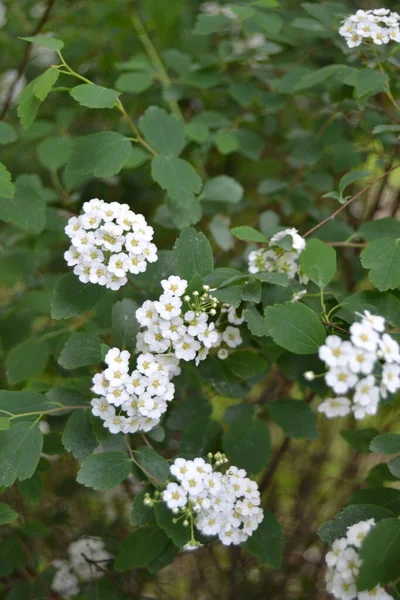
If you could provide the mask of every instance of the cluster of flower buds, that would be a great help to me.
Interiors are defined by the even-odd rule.
[[[218,300],[212,296],[208,286],[203,286],[203,292],[193,291],[191,295],[185,293],[188,285],[187,281],[177,276],[171,276],[166,280],[162,280],[163,293],[157,301],[146,301],[136,312],[136,317],[143,329],[137,335],[136,346],[140,352],[173,353],[177,359],[188,361],[194,360],[197,366],[200,361],[205,359],[212,348],[220,348],[219,356],[224,359],[228,354],[227,348],[234,348],[241,344],[242,340],[239,329],[231,325],[232,320],[243,322],[236,314],[234,310],[222,306]]]

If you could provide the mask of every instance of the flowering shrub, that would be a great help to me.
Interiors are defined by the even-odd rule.
[[[0,401],[0,597],[6,600],[159,598],[163,600],[292,598],[322,600],[399,599],[400,513],[400,437],[397,418],[400,384],[399,77],[399,17],[395,6],[359,8],[340,2],[253,0],[246,2],[155,2],[62,2],[0,1],[0,146],[1,295],[0,352],[4,363]]]

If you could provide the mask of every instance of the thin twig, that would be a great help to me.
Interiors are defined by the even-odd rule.
[[[27,64],[31,55],[33,45],[32,43],[28,43],[21,61],[17,70],[17,74],[15,79],[9,90],[0,115],[0,120],[4,120],[9,110],[15,89],[25,70]],[[30,37],[36,36],[43,28],[49,19],[51,11],[54,5],[56,0],[48,0],[46,8],[41,18],[34,29]]]

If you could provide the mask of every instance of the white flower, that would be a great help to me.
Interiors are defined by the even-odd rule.
[[[344,538],[340,538],[333,542],[331,551],[326,554],[325,560],[328,567],[334,567],[345,549],[347,548],[347,540]]]
[[[166,280],[161,280],[161,284],[165,292],[175,296],[182,296],[187,288],[188,282],[184,279],[179,278],[181,277],[175,276],[171,276]]]
[[[359,373],[368,374],[373,371],[376,360],[376,353],[367,351],[362,348],[353,347],[349,355],[348,365],[350,370],[354,373]]]
[[[147,300],[143,304],[140,308],[136,310],[136,318],[141,326],[150,326],[155,323],[157,323],[159,318],[154,302]]]
[[[383,332],[385,329],[385,320],[383,317],[371,314],[368,310],[365,310],[363,314],[363,321],[366,321],[375,331],[379,332]]]
[[[128,370],[128,365],[130,357],[130,353],[124,349],[122,352],[119,348],[115,347],[109,350],[106,355],[104,360],[108,366],[115,368],[124,368],[125,372],[129,371]]]
[[[331,335],[326,337],[325,344],[319,348],[319,358],[330,367],[334,367],[343,366],[347,364],[352,347],[350,343],[342,340],[338,335]]]
[[[357,591],[356,585],[353,581],[351,582],[345,581],[340,575],[340,573],[336,573],[333,581],[332,592],[335,597],[341,600],[352,600],[356,597]]]
[[[220,333],[215,329],[215,325],[212,321],[203,332],[198,334],[198,339],[203,343],[206,348],[210,348],[218,345],[220,338]]]
[[[68,552],[70,563],[73,570],[78,576],[80,580],[87,581],[99,579],[103,577],[107,562],[114,557],[105,549],[103,539],[96,537],[85,537],[77,540],[69,545]]]
[[[147,376],[151,375],[157,371],[159,366],[157,361],[152,354],[148,353],[138,355],[137,362],[137,369],[143,374]]]
[[[357,380],[357,376],[355,375],[345,367],[335,367],[330,369],[325,376],[325,380],[328,386],[332,388],[335,393],[340,394],[344,394],[356,384]]]
[[[360,568],[361,562],[358,553],[355,549],[351,547],[347,547],[341,554],[338,558],[336,565],[337,570],[345,581],[352,582],[358,576]]]
[[[51,565],[57,569],[51,584],[51,589],[65,599],[71,598],[76,596],[80,593],[78,577],[72,572],[72,566],[68,561],[62,560],[54,560]]]
[[[233,307],[229,307],[228,309],[227,316],[228,322],[232,324],[233,325],[240,325],[244,322],[245,318],[243,313],[240,317],[237,314],[237,309]]]
[[[371,529],[375,524],[374,518],[369,520],[360,522],[347,528],[347,543],[359,549],[365,537]]]
[[[229,354],[228,350],[224,348],[221,348],[218,352],[218,354],[217,355],[220,360],[225,360],[227,357],[228,359]]]
[[[383,357],[386,362],[390,363],[394,362],[399,363],[400,361],[400,349],[398,343],[388,334],[384,333],[381,338],[379,342],[379,347]]]
[[[354,402],[363,406],[367,406],[373,404],[377,404],[379,401],[379,388],[375,384],[375,379],[373,375],[370,375],[365,378],[360,380],[355,387],[355,392],[353,400]]]
[[[111,256],[108,264],[108,268],[110,272],[114,274],[118,277],[124,277],[126,273],[129,269],[130,264],[129,263],[129,256],[124,253],[118,253]]]
[[[305,239],[298,234],[298,230],[294,228],[290,228],[279,232],[272,236],[270,240],[270,244],[273,245],[278,241],[287,236],[290,236],[292,239],[292,248],[300,252],[304,249],[306,244]]]
[[[175,355],[179,358],[187,361],[195,359],[196,353],[201,348],[201,344],[193,337],[187,334],[185,334],[175,345]]]
[[[189,311],[185,313],[184,318],[186,322],[188,334],[194,337],[205,332],[207,328],[207,324],[208,316],[205,312],[198,314],[193,311]]]
[[[358,347],[363,348],[368,351],[375,352],[378,344],[379,338],[378,333],[366,322],[361,323],[355,322],[350,327],[351,340],[354,345]]]
[[[167,320],[171,319],[180,315],[181,311],[182,302],[179,297],[174,296],[166,293],[161,295],[159,301],[156,301],[154,304],[159,314],[163,319]]]
[[[328,398],[318,406],[318,412],[325,414],[329,418],[339,417],[346,416],[351,413],[350,406],[351,408],[351,403],[349,399],[345,397],[338,397],[334,398]]]
[[[180,508],[186,505],[187,501],[187,495],[183,487],[177,484],[172,482],[167,485],[166,489],[162,492],[162,497],[165,502],[170,509]]]
[[[396,364],[384,364],[382,370],[382,384],[385,390],[389,391],[391,393],[395,393],[400,387],[400,366]]]
[[[222,334],[222,338],[223,340],[229,347],[234,348],[240,345],[243,341],[241,337],[240,331],[237,327],[228,326]]]

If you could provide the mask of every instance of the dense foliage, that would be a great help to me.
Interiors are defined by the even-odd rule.
[[[0,4],[0,144],[2,148],[0,168],[0,350],[4,365],[0,395],[0,597],[9,600],[75,597],[96,600],[135,598],[186,599],[298,598],[358,600],[400,598],[396,584],[400,577],[400,436],[397,415],[400,384],[400,162],[398,157],[400,17],[393,6],[368,6],[368,13],[350,3],[261,0],[229,3],[149,0],[109,2],[15,0]]]

